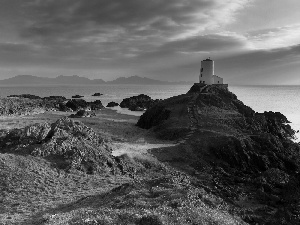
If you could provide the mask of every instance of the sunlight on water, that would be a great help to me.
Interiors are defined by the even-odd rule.
[[[249,106],[257,112],[272,111],[276,112],[280,112],[285,115],[290,122],[292,122],[291,125],[294,130],[300,130],[300,86],[229,86],[229,90],[236,94],[239,100],[243,101],[243,103]],[[298,142],[300,139],[300,133],[296,134]]]

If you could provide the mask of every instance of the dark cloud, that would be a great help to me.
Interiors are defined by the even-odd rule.
[[[154,32],[158,35],[167,35],[171,33],[183,31],[189,28],[191,23],[195,21],[195,14],[202,12],[208,7],[212,5],[214,1],[194,0],[173,0],[172,2],[157,0],[144,1],[136,0],[87,0],[65,0],[55,1],[41,0],[39,1],[34,1],[26,5],[30,14],[27,18],[30,22],[23,31],[22,35],[26,37],[46,37],[59,35],[68,38],[78,38],[78,30],[83,35],[90,35],[90,32],[97,34],[107,33],[107,29],[120,29],[126,34],[135,35],[143,35],[145,30]],[[88,29],[92,26],[92,30]]]

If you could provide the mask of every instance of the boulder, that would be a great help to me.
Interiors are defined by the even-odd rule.
[[[85,100],[81,99],[73,99],[69,100],[66,104],[66,106],[74,111],[77,111],[82,109],[86,109],[88,106],[89,105]]]
[[[106,107],[112,107],[119,106],[119,104],[115,102],[109,102]]]

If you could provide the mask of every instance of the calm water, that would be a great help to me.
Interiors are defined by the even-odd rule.
[[[153,98],[165,99],[177,95],[186,93],[192,85],[107,85],[103,85],[92,85],[70,86],[56,86],[52,85],[44,86],[0,86],[0,96],[5,97],[12,94],[33,94],[43,97],[53,95],[61,95],[69,98],[73,95],[78,94],[85,96],[84,99],[89,100],[93,100],[100,99],[105,106],[109,101],[114,101],[120,103],[124,98],[134,96],[142,93],[148,95]],[[238,98],[257,112],[272,111],[277,111],[283,113],[292,123],[292,127],[297,130],[300,130],[300,86],[229,86],[229,90],[236,94]],[[92,97],[91,95],[97,92],[103,93],[105,95],[98,97]]]

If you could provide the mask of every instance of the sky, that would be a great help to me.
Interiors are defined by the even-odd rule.
[[[1,0],[0,13],[0,80],[22,74],[28,74],[43,77],[55,77],[61,75],[78,75],[92,79],[101,78],[107,81],[123,76],[127,77],[135,75],[156,79],[170,81],[198,81],[201,60],[211,57],[215,62],[215,71],[216,75],[223,77],[225,83],[248,85],[256,84],[263,85],[267,84],[276,85],[300,85],[300,0],[134,0]]]

